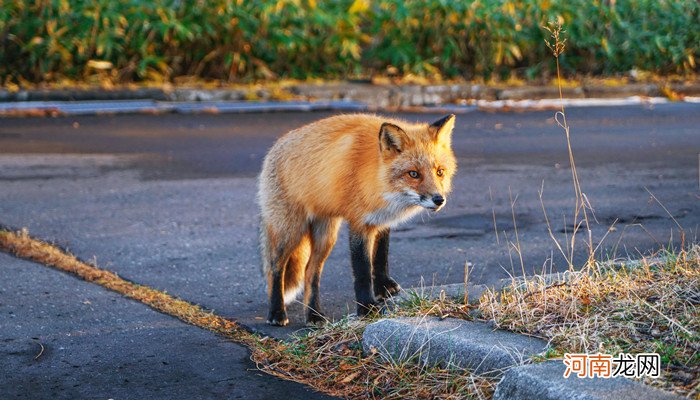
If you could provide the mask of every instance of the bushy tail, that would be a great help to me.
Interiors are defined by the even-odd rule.
[[[303,290],[304,287],[305,271],[310,255],[310,242],[305,237],[293,253],[289,260],[284,277],[284,301],[286,305],[294,301]]]
[[[310,243],[308,238],[304,238],[292,254],[286,266],[284,274],[284,303],[288,304],[294,301],[303,290],[304,286],[305,270],[310,254]],[[260,236],[262,267],[263,273],[267,279],[269,286],[273,268],[272,264],[270,243],[264,228],[262,228]]]

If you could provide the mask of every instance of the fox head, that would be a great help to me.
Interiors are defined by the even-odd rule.
[[[456,117],[452,114],[430,124],[400,126],[387,122],[381,125],[379,136],[379,146],[384,168],[384,180],[388,190],[385,194],[385,198],[395,204],[400,204],[407,207],[418,206],[434,211],[441,209],[445,205],[447,195],[451,189],[451,181],[457,167],[456,160],[451,147],[451,137]]]

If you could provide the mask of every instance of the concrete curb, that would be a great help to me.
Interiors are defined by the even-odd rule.
[[[613,99],[558,99],[526,100],[479,100],[471,104],[459,105],[453,104],[429,106],[388,107],[384,108],[372,106],[360,102],[343,100],[335,101],[286,101],[282,102],[272,101],[268,102],[246,101],[207,101],[163,102],[151,100],[62,101],[0,102],[0,117],[66,116],[75,115],[150,114],[177,113],[185,114],[206,113],[210,114],[227,113],[303,112],[318,111],[351,112],[371,111],[448,113],[463,114],[478,110],[491,111],[525,111],[558,110],[563,106],[568,108],[577,107],[600,107],[641,105],[647,107],[671,102],[667,99],[661,97],[647,98],[635,96],[629,98]],[[685,102],[700,103],[700,97],[695,98],[686,98]]]
[[[547,342],[538,339],[501,330],[494,330],[485,324],[450,318],[442,320],[435,317],[407,318],[384,319],[368,325],[363,334],[363,350],[367,353],[376,351],[386,359],[392,361],[401,361],[416,360],[425,365],[455,366],[472,370],[479,374],[500,372],[510,367],[521,364],[531,356],[544,352],[547,348]]]
[[[345,82],[328,82],[319,84],[303,83],[294,85],[275,87],[265,85],[247,88],[215,89],[182,88],[90,89],[78,88],[56,89],[35,89],[14,91],[0,90],[0,102],[53,101],[68,101],[147,100],[176,102],[223,101],[278,101],[281,97],[301,101],[342,101],[359,102],[371,108],[416,107],[436,106],[471,101],[559,99],[559,89],[554,86],[491,86],[476,84],[444,84],[426,85],[404,84],[400,85]],[[681,83],[636,83],[613,86],[592,83],[574,87],[562,88],[564,98],[575,99],[625,98],[635,96],[647,97],[678,96],[700,96],[700,80]]]
[[[427,287],[421,287],[405,289],[398,294],[395,299],[398,302],[410,300],[414,296],[431,300],[443,297],[463,299],[466,291],[469,303],[473,303],[478,302],[483,293],[490,289],[497,292],[514,285],[522,285],[525,281],[521,278],[506,278],[498,281],[492,285],[487,285],[481,284],[475,285],[469,282],[466,286],[462,283],[439,285]],[[537,278],[547,284],[556,282],[569,281],[577,272],[564,272],[542,275]]]
[[[354,102],[334,101],[305,102],[301,101],[287,102],[240,102],[218,101],[184,102],[162,102],[150,100],[110,100],[108,101],[74,101],[68,102],[50,101],[14,102],[0,103],[0,116],[50,116],[73,115],[114,114],[132,114],[136,113],[149,114],[172,113],[190,114],[195,113],[238,113],[261,112],[297,112],[320,111],[361,111],[366,109],[366,105]]]
[[[470,283],[466,285],[459,283],[453,284],[438,285],[425,288],[411,288],[402,290],[395,298],[395,301],[400,302],[409,300],[413,297],[416,296],[422,299],[435,300],[443,297],[448,298],[463,299],[466,291],[469,303],[473,303],[477,302],[486,290],[491,289],[499,290],[498,286],[478,285],[474,285]]]
[[[546,351],[548,347],[546,341],[506,331],[492,329],[485,324],[449,318],[442,320],[435,317],[403,318],[383,319],[366,326],[362,340],[363,350],[366,354],[377,353],[389,363],[416,361],[424,365],[465,368],[476,374],[496,377],[504,373],[495,390],[493,400],[608,400],[650,400],[681,399],[682,397],[624,378],[594,378],[562,377],[566,368],[561,359],[535,364],[527,364],[530,358]]]
[[[505,373],[495,389],[494,400],[520,399],[525,400],[602,400],[611,399],[634,400],[681,399],[682,397],[624,378],[564,378],[565,365],[560,360],[534,364],[527,363],[532,356],[540,354],[547,350],[548,344],[542,340],[506,331],[492,329],[488,324],[448,318],[425,317],[383,319],[367,326],[363,335],[362,343],[365,353],[377,352],[385,359],[391,362],[415,360],[424,364],[467,368],[475,373],[498,376],[501,371]],[[405,290],[396,298],[397,302],[409,300],[414,296],[430,299],[449,297],[463,298],[467,289],[468,302],[476,302],[488,288],[497,291],[524,284],[524,278],[501,279],[494,285],[453,284]],[[634,268],[666,262],[665,257],[653,257],[641,260],[615,260],[603,264],[607,268]],[[542,275],[538,279],[546,284],[569,281],[582,272],[571,272],[567,272]]]
[[[408,301],[415,296],[430,300],[437,299],[443,296],[445,297],[463,299],[466,291],[469,303],[473,303],[478,302],[483,293],[489,289],[497,292],[510,287],[520,287],[525,284],[525,279],[521,277],[508,278],[501,279],[492,285],[487,285],[481,284],[475,285],[469,282],[466,286],[462,283],[439,285],[424,287],[416,287],[402,290],[395,298],[396,302]],[[646,259],[615,260],[603,263],[602,268],[637,268],[644,265],[653,265],[666,262],[666,257],[651,257]],[[526,279],[536,279],[546,285],[559,282],[567,282],[583,272],[577,271],[572,272],[566,271],[535,276]]]
[[[659,400],[682,399],[682,397],[621,377],[611,378],[579,378],[575,376],[564,378],[565,365],[560,361],[550,361],[544,363],[521,366],[509,369],[497,385],[493,400],[562,400],[566,399],[585,400],[641,400]]]

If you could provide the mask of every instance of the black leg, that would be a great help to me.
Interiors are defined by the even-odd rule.
[[[283,295],[283,271],[279,269],[272,273],[270,285],[270,308],[267,322],[272,325],[283,326],[287,325],[289,321],[288,320]]]
[[[373,256],[374,279],[388,277],[388,263],[389,241],[390,231],[387,227],[387,229],[378,233],[375,240],[374,257]]]
[[[310,288],[308,298],[306,302],[307,310],[307,315],[306,320],[308,325],[318,325],[326,322],[327,318],[321,310],[320,299],[320,271],[311,271],[307,270],[307,273],[313,273],[309,280],[309,286]]]
[[[312,245],[310,258],[306,266],[305,277],[305,303],[307,307],[307,324],[312,325],[321,325],[329,320],[323,313],[321,309],[320,298],[320,281],[325,261],[330,254],[336,241],[338,229],[341,222],[339,218],[329,219],[315,218],[311,224],[311,239]]]
[[[375,240],[375,245],[373,263],[374,293],[377,300],[384,300],[398,293],[401,289],[399,285],[389,276],[388,263],[390,229],[388,227],[386,230],[379,232]]]
[[[372,290],[372,267],[370,255],[370,247],[371,241],[363,234],[356,232],[350,229],[350,245],[351,261],[354,277],[354,287],[356,296],[356,300],[358,304],[357,313],[360,317],[369,313],[372,309],[376,308],[376,302]]]

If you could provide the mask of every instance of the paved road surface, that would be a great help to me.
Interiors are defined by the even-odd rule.
[[[85,259],[92,259],[126,278],[164,290],[278,337],[302,327],[303,306],[292,304],[290,328],[270,328],[265,325],[266,304],[257,251],[255,177],[266,150],[281,133],[330,113],[278,113],[233,115],[93,116],[47,119],[0,119],[0,224],[28,228],[33,235],[59,243]],[[490,283],[512,274],[560,267],[565,264],[550,240],[537,191],[544,187],[544,201],[554,233],[562,241],[571,223],[573,192],[564,136],[549,111],[522,113],[474,113],[459,115],[453,141],[461,165],[445,210],[437,214],[424,214],[397,230],[391,239],[391,273],[404,287],[462,282],[465,261],[475,264],[470,278],[476,283]],[[602,256],[627,257],[656,250],[672,241],[678,244],[679,230],[672,218],[646,191],[653,193],[685,231],[688,239],[695,239],[700,221],[700,193],[698,189],[698,154],[700,150],[700,105],[669,104],[652,107],[580,108],[568,111],[581,184],[595,210],[594,242],[598,243],[613,222],[618,221],[599,249]],[[11,355],[18,342],[27,348],[11,359],[30,364],[33,337],[65,335],[70,327],[52,321],[79,313],[87,290],[102,301],[92,307],[98,315],[110,311],[105,299],[111,297],[121,315],[107,318],[105,324],[117,318],[127,324],[146,324],[160,340],[145,338],[143,333],[90,336],[81,344],[86,352],[95,354],[118,339],[183,360],[155,379],[177,386],[193,384],[178,374],[209,367],[197,359],[211,353],[212,368],[224,368],[225,372],[212,372],[207,379],[216,382],[220,374],[237,381],[239,376],[254,376],[241,348],[158,315],[57,273],[34,266],[25,268],[5,257],[1,297],[0,310],[0,338]],[[322,303],[335,319],[354,308],[346,232],[344,231],[326,266],[322,282]],[[0,385],[30,384],[23,374],[0,379]],[[223,397],[259,392],[240,387],[216,393]],[[433,121],[441,115],[403,114],[405,119]],[[74,323],[86,328],[95,324],[76,314]],[[61,365],[55,348],[44,361]],[[94,365],[77,357],[77,368],[91,369]],[[273,378],[263,377],[265,384],[289,386]],[[519,239],[523,262],[510,244]],[[173,355],[180,341],[189,341],[180,354]],[[130,369],[125,358],[116,357],[113,362]],[[36,317],[36,309],[45,310],[47,320]],[[578,247],[576,258],[580,262],[583,248]],[[147,372],[148,360],[138,363]],[[39,296],[28,296],[34,286]]]

